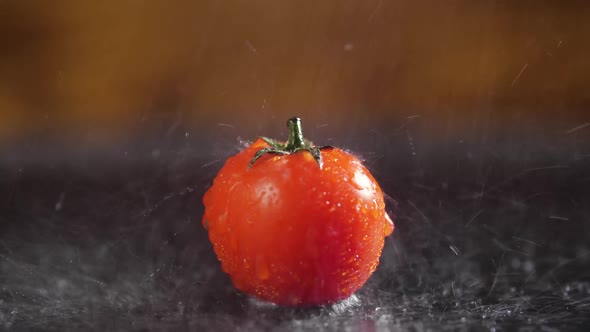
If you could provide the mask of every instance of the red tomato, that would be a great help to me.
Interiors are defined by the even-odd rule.
[[[384,243],[384,238],[393,232],[394,226],[386,212],[382,191],[373,177],[357,158],[338,148],[318,148],[301,137],[300,119],[294,118],[288,121],[291,131],[289,141],[283,143],[261,138],[236,155],[228,159],[204,197],[205,212],[203,222],[224,271],[228,273],[237,289],[256,298],[283,305],[304,306],[328,304],[348,297],[362,286],[376,269]]]

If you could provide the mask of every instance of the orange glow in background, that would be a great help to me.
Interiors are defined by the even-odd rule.
[[[250,128],[260,121],[282,121],[295,114],[316,122],[369,121],[379,123],[416,114],[442,121],[483,116],[481,112],[488,112],[499,121],[509,121],[517,113],[547,121],[583,115],[588,104],[589,43],[590,17],[581,2],[413,1],[326,1],[304,2],[230,0],[226,1],[113,1],[3,2],[0,6],[0,136],[3,141],[40,134],[82,138],[90,132],[95,139],[109,141],[138,129],[142,119],[174,116],[196,127],[219,123],[239,123]],[[453,130],[462,130],[458,123]]]

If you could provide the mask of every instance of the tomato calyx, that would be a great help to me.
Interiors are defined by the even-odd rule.
[[[311,141],[303,138],[301,122],[301,119],[297,117],[293,117],[286,122],[289,129],[289,136],[287,142],[284,143],[277,140],[265,137],[259,137],[267,143],[270,147],[263,148],[257,151],[249,164],[250,169],[259,158],[266,154],[287,155],[303,151],[309,152],[317,163],[321,170],[323,163],[321,154],[321,150],[326,149],[331,149],[331,146],[316,147]]]

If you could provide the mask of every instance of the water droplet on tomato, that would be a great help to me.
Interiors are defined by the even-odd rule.
[[[255,189],[255,196],[258,201],[264,206],[270,206],[275,205],[279,202],[280,193],[278,187],[271,180],[266,179],[258,183]]]
[[[387,213],[385,213],[384,231],[384,235],[387,236],[391,235],[394,230],[394,226],[393,222]]]
[[[379,215],[379,211],[377,210],[372,210],[371,213],[371,217],[373,218],[377,218]]]
[[[353,187],[358,190],[364,190],[366,185],[365,175],[360,172],[355,172],[353,178],[351,182],[350,182]]]

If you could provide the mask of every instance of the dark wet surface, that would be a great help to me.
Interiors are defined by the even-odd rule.
[[[204,149],[195,142],[169,141],[160,144],[126,145],[102,151],[80,150],[63,151],[38,144],[6,149],[0,172],[0,329],[9,330],[243,330],[415,331],[460,330],[585,331],[590,325],[590,159],[583,156],[585,146],[547,139],[536,144],[511,138],[504,143],[430,142],[418,133],[411,139],[404,135],[382,136],[347,145],[354,151],[359,151],[388,196],[388,207],[395,219],[396,230],[386,243],[379,269],[354,297],[332,306],[309,309],[293,309],[258,303],[235,291],[228,277],[223,274],[199,221],[203,210],[200,199],[224,159],[240,147],[233,134]]]

